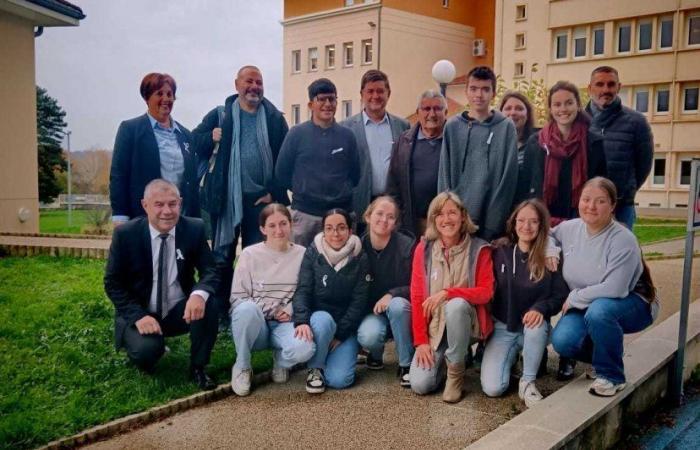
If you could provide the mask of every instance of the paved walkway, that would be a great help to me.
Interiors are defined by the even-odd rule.
[[[504,398],[490,399],[481,393],[478,374],[473,368],[467,371],[467,396],[460,402],[452,406],[442,402],[439,394],[421,397],[399,386],[394,374],[396,369],[392,349],[389,345],[385,357],[388,365],[383,371],[375,372],[359,367],[357,385],[345,391],[329,391],[319,396],[310,396],[304,390],[304,372],[296,372],[288,384],[259,386],[249,397],[243,398],[232,396],[209,405],[182,413],[163,421],[91,446],[96,449],[221,448],[267,448],[284,446],[291,448],[399,448],[404,449],[463,448],[524,410],[524,406],[512,389]],[[662,309],[657,324],[678,310],[683,261],[679,259],[650,261],[650,266],[662,300]],[[550,350],[549,374],[537,383],[544,395],[548,395],[564,385],[553,378],[558,359]],[[695,274],[691,291],[692,298],[700,298],[700,258],[695,258]],[[579,364],[576,371],[581,372],[585,369]]]
[[[681,255],[685,253],[685,238],[681,238],[642,246],[643,251],[645,254],[654,253],[658,253],[664,255]],[[694,253],[700,252],[700,232],[697,232],[694,240]]]

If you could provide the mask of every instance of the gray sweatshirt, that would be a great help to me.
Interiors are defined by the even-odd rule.
[[[438,179],[438,191],[452,190],[459,196],[473,221],[479,226],[478,236],[490,240],[503,234],[506,220],[510,214],[518,179],[517,144],[517,133],[512,121],[508,120],[499,112],[494,110],[491,117],[482,122],[469,118],[466,112],[448,120],[444,129]]]
[[[571,290],[567,300],[572,308],[585,309],[597,298],[625,298],[633,290],[643,270],[640,248],[635,236],[626,227],[615,221],[595,235],[589,235],[584,222],[580,219],[573,219],[560,224],[552,230],[552,236],[561,248],[563,259],[563,276]]]

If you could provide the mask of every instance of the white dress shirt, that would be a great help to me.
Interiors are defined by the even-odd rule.
[[[175,247],[175,226],[167,233],[166,244],[166,254],[168,261],[167,281],[168,287],[165,302],[163,306],[163,318],[179,302],[185,299],[186,295],[183,291],[177,277],[178,273],[177,268],[176,258],[182,258],[182,254],[178,252]],[[149,223],[152,253],[153,281],[148,310],[152,313],[157,313],[158,264],[159,254],[161,242],[160,236],[161,232],[157,230]],[[201,296],[206,302],[210,294],[202,290],[193,290],[192,295],[196,294]]]

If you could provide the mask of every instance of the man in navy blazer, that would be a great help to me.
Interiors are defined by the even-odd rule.
[[[148,113],[121,123],[116,136],[110,174],[110,198],[114,224],[122,223],[128,220],[145,214],[141,204],[145,187],[152,180],[162,178],[177,183],[183,197],[182,213],[187,216],[200,217],[198,186],[196,168],[196,160],[190,131],[172,118],[171,113],[175,98],[176,85],[174,80],[168,74],[150,73],[141,82],[141,94],[148,106]]]
[[[115,342],[117,349],[125,348],[128,356],[135,365],[146,372],[151,372],[165,350],[163,337],[191,333],[190,377],[203,389],[213,389],[216,383],[204,372],[217,336],[217,308],[208,298],[217,289],[218,279],[213,258],[205,236],[204,222],[200,219],[179,216],[181,200],[177,186],[167,181],[157,178],[146,186],[142,204],[147,216],[133,219],[115,229],[104,279],[105,291],[115,306]],[[198,272],[199,280],[195,282],[194,269]]]

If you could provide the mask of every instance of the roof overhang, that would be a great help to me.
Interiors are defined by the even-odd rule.
[[[45,6],[40,5],[24,0],[0,0],[0,11],[4,11],[10,14],[20,17],[29,21],[35,26],[42,26],[46,27],[59,26],[78,26],[80,22],[80,18],[76,17],[76,14],[68,15]]]
[[[289,18],[279,22],[284,26],[307,22],[330,17],[339,16],[375,9],[379,9],[382,4],[378,1],[372,1],[374,2],[369,2],[327,10]]]

